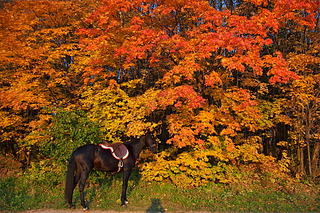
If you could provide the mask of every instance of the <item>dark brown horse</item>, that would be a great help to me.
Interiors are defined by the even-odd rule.
[[[85,183],[89,175],[89,172],[94,168],[101,171],[112,172],[117,172],[119,168],[119,160],[114,157],[109,149],[104,149],[97,145],[88,144],[80,147],[75,150],[72,154],[68,165],[66,177],[65,193],[65,197],[66,201],[70,207],[73,207],[72,200],[74,189],[79,181],[79,187],[81,203],[85,211],[87,208],[85,202],[84,195],[84,191]],[[123,144],[128,148],[129,154],[127,158],[123,160],[123,180],[121,200],[121,205],[125,206],[128,202],[127,200],[126,193],[128,182],[129,177],[133,168],[134,168],[136,160],[144,147],[147,146],[149,150],[155,153],[157,149],[156,143],[152,134],[149,132],[138,139],[135,139],[129,142]]]

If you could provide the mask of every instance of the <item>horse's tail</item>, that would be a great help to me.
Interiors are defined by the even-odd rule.
[[[65,192],[65,199],[68,205],[69,204],[71,208],[72,206],[72,199],[74,187],[74,174],[76,167],[76,163],[74,157],[72,156],[69,162],[67,169],[66,175]]]

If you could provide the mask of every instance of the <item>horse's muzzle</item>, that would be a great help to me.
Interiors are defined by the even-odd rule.
[[[152,153],[156,153],[157,151],[157,146],[158,145],[154,144],[150,146],[149,149]]]

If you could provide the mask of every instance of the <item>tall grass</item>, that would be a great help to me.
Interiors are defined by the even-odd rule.
[[[127,209],[120,208],[120,199],[122,179],[122,174],[110,174],[106,177],[104,173],[98,172],[93,172],[89,178],[85,191],[86,199],[91,209],[125,211],[143,211],[150,212],[155,211],[159,212],[172,211],[195,211],[228,212],[232,211],[255,212],[311,212],[320,211],[320,191],[318,186],[315,186],[298,183],[291,186],[276,186],[271,183],[267,184],[248,182],[239,183],[230,185],[218,185],[213,183],[203,187],[188,189],[178,188],[169,183],[146,182],[141,180],[138,172],[136,169],[130,177],[128,190],[128,194],[129,203]],[[48,208],[58,209],[62,209],[66,208],[63,195],[64,186],[63,182],[53,185],[48,184],[48,181],[38,177],[38,179],[29,174],[16,178],[11,177],[0,180],[0,210],[6,212]],[[74,194],[74,200],[77,208],[80,208],[80,200],[77,188]]]

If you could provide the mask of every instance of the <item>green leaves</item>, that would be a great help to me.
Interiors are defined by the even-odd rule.
[[[51,112],[55,114],[53,117],[52,125],[45,131],[46,139],[38,143],[41,152],[40,153],[53,160],[61,166],[68,162],[70,156],[73,151],[78,147],[85,144],[98,144],[101,140],[101,133],[98,124],[93,122],[88,119],[85,113],[81,110],[76,109],[71,111],[67,111],[62,109],[57,109],[59,110]]]

